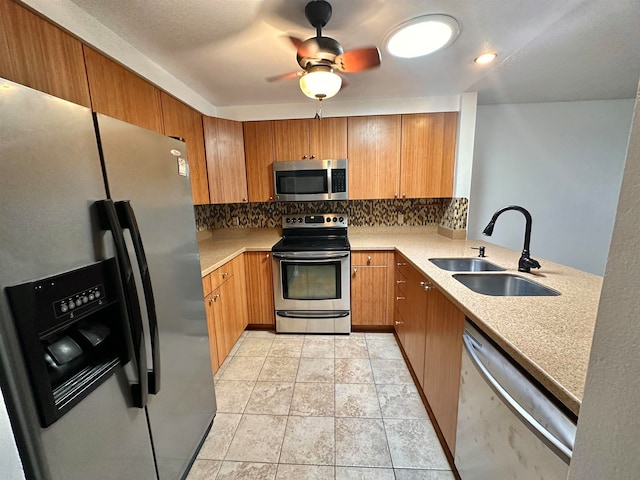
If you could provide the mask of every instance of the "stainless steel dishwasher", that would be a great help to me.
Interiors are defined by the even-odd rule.
[[[527,480],[545,480],[566,479],[573,448],[576,430],[576,424],[512,363],[510,359],[487,339],[480,331],[467,320],[463,337],[463,353],[455,457],[455,464],[463,480],[504,480],[508,479]]]

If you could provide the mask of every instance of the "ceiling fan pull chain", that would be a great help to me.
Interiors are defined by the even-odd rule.
[[[323,119],[322,118],[322,98],[318,98],[316,110],[316,113],[314,119],[319,120]]]

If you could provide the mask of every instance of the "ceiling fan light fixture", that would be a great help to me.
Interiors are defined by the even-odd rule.
[[[417,17],[401,24],[395,28],[387,35],[386,48],[391,55],[402,58],[413,58],[426,55],[442,49],[454,42],[460,32],[460,27],[456,19],[448,15],[428,15]]]
[[[310,98],[320,100],[333,97],[338,93],[342,85],[342,78],[332,71],[334,70],[327,66],[315,66],[301,76],[299,82],[300,87],[303,93]]]

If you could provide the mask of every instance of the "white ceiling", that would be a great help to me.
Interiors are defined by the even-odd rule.
[[[378,69],[347,75],[348,86],[330,102],[361,101],[454,95],[477,91],[479,104],[634,98],[640,76],[640,0],[330,0],[334,14],[322,33],[339,41],[346,50],[371,45],[379,46],[383,63]],[[295,79],[269,84],[266,77],[298,70],[294,48],[282,36],[291,35],[304,39],[316,34],[304,17],[304,7],[308,0],[72,0],[75,4],[215,106],[233,106],[298,103],[305,100]],[[430,13],[444,13],[454,16],[461,24],[461,35],[451,46],[432,55],[415,59],[393,58],[384,51],[384,37],[393,27],[411,18]],[[498,60],[494,65],[478,66],[472,62],[484,50],[498,51]]]

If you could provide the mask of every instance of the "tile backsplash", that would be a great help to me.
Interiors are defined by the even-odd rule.
[[[281,226],[281,216],[285,214],[306,213],[348,213],[350,226],[398,226],[398,215],[403,214],[403,224],[409,226],[439,226],[454,230],[465,230],[467,221],[468,198],[423,198],[417,199],[362,200],[311,202],[279,202],[197,205],[195,207],[196,224],[199,231],[216,228],[275,228]],[[237,217],[238,225],[233,223]]]

